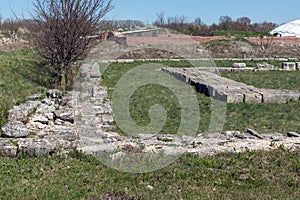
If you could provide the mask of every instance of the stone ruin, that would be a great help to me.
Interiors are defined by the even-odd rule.
[[[262,63],[257,63],[256,67],[254,69],[249,67],[247,67],[246,63],[233,63],[231,68],[227,68],[227,70],[220,68],[224,71],[232,71],[230,72],[237,71],[295,71],[300,70],[300,62],[283,62],[281,68],[277,68],[273,65],[266,63],[268,62],[264,62]]]
[[[45,156],[50,154],[54,154],[66,156],[70,150],[75,149],[91,155],[98,155],[102,153],[109,153],[111,159],[118,159],[123,156],[126,156],[126,152],[139,153],[157,153],[162,152],[167,155],[173,155],[178,153],[192,153],[201,156],[208,155],[212,155],[224,152],[239,152],[249,150],[272,150],[282,144],[287,148],[294,149],[300,149],[300,135],[295,132],[290,132],[286,135],[280,134],[265,134],[261,135],[254,130],[249,129],[245,132],[235,131],[229,131],[222,133],[203,133],[195,136],[175,135],[165,134],[167,135],[141,133],[135,137],[125,136],[115,132],[114,121],[106,87],[100,86],[101,81],[101,77],[98,64],[86,64],[82,66],[80,74],[80,83],[88,87],[84,92],[76,91],[68,92],[64,95],[59,90],[52,90],[48,91],[46,97],[40,94],[31,96],[28,101],[23,104],[16,106],[9,111],[9,122],[1,128],[0,147],[0,155],[12,157],[23,155],[38,156]],[[82,102],[78,100],[79,93],[81,93]],[[171,69],[163,69],[168,70],[170,74]]]
[[[61,91],[57,90],[49,90],[47,93],[47,97],[43,98],[43,94],[39,94],[28,97],[28,101],[18,106],[14,106],[9,112],[8,118],[9,122],[4,126],[2,128],[2,132],[0,140],[0,155],[12,157],[25,154],[33,156],[41,156],[59,152],[63,153],[77,146],[78,134],[74,132],[73,128],[74,126],[74,114],[72,108],[72,94],[67,94],[63,96]]]
[[[253,86],[238,82],[232,80],[227,78],[221,77],[215,73],[211,71],[207,71],[209,68],[203,68],[200,67],[196,68],[163,68],[162,71],[166,72],[173,76],[177,79],[195,86],[197,91],[206,95],[225,102],[230,103],[287,103],[293,101],[300,101],[300,91],[279,90],[271,89],[263,89],[257,88]],[[210,69],[214,71],[214,68]]]
[[[282,65],[282,69],[288,71],[293,71],[300,70],[300,62],[283,62]]]

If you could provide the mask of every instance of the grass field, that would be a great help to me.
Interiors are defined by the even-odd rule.
[[[225,77],[254,86],[260,88],[279,89],[296,90],[300,90],[300,71],[293,71],[289,72],[285,71],[259,71],[257,72],[250,72],[236,73],[238,72],[230,73],[222,73],[222,76]]]
[[[286,134],[289,131],[300,131],[299,115],[300,109],[300,102],[292,102],[287,104],[227,104],[227,109],[226,118],[223,130],[235,130],[244,131],[248,128],[252,128],[262,133],[278,132]],[[175,97],[168,89],[153,84],[139,88],[132,97],[131,106],[131,115],[141,127],[147,125],[150,121],[148,114],[149,109],[151,105],[158,104],[165,106],[168,114],[168,120],[165,126],[160,133],[176,133],[180,123],[180,110],[179,105]],[[223,76],[258,87],[266,88],[298,90],[300,83],[300,72],[274,72],[256,72],[234,73],[224,73]],[[139,65],[144,64],[141,62],[133,63],[115,63],[110,65],[103,75],[104,80],[103,84],[107,86],[111,95],[115,85],[122,76],[128,71]],[[197,94],[201,116],[201,120],[199,124],[199,133],[207,131],[211,120],[211,99],[201,94]],[[167,61],[161,63],[167,66],[178,67],[192,66],[185,62],[171,62]],[[177,85],[182,83],[174,78]]]
[[[0,199],[7,199],[268,199],[297,199],[300,195],[300,152],[290,152],[280,149],[272,152],[253,152],[249,151],[244,153],[228,154],[201,158],[191,155],[185,155],[171,165],[159,171],[145,174],[133,174],[120,172],[106,167],[94,158],[83,156],[77,153],[66,159],[56,157],[42,158],[20,158],[16,159],[0,158]]]
[[[297,199],[300,195],[300,151],[291,152],[280,146],[277,150],[270,152],[258,152],[248,151],[244,153],[226,154],[201,158],[191,154],[185,155],[169,166],[161,170],[145,174],[135,174],[119,172],[105,166],[94,158],[83,155],[75,151],[70,154],[68,158],[53,156],[38,158],[21,157],[17,158],[6,158],[0,157],[0,200],[13,199],[250,199]],[[5,121],[6,110],[14,104],[22,102],[27,95],[43,91],[48,87],[47,83],[52,82],[46,77],[50,77],[42,68],[38,68],[40,62],[33,51],[18,51],[20,52],[1,53],[0,67],[1,83],[1,120]],[[297,127],[299,103],[283,105],[228,105],[228,111],[225,129],[243,129],[251,125],[260,130],[285,130]],[[171,100],[168,111],[171,115],[170,120],[164,129],[164,133],[176,131],[175,127],[178,122],[178,103],[168,90],[161,92],[161,88],[153,85],[149,85],[138,90],[132,98],[132,116],[142,124],[147,124],[149,119],[146,112],[152,97],[144,97],[146,93],[158,92],[164,95],[157,97],[156,104],[160,101],[167,105]],[[104,75],[104,84],[110,88],[110,94],[117,81],[124,73],[140,63],[131,64],[114,64],[110,66]],[[206,130],[210,117],[210,99],[202,95],[198,95],[200,109],[203,114],[200,126],[199,132]],[[165,63],[180,67],[187,63]]]
[[[54,76],[54,72],[49,72],[47,68],[42,63],[38,58],[37,53],[32,50],[19,50],[21,51],[7,52],[0,52],[0,118],[0,127],[7,122],[7,113],[10,108],[25,101],[27,96],[45,91],[47,87],[53,87],[55,82]]]

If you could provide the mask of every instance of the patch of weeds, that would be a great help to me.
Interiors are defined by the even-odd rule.
[[[275,147],[276,146],[276,142],[272,141],[271,141],[269,145],[271,147]]]
[[[285,146],[282,142],[279,146],[279,149],[283,151],[285,151]]]
[[[12,145],[13,145],[17,148],[19,149],[19,143],[16,141],[12,139],[10,141]]]

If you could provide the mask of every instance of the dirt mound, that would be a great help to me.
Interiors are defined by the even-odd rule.
[[[26,48],[30,48],[30,46],[29,42],[22,39],[12,38],[8,38],[2,35],[0,35],[0,51],[11,51],[18,50]]]
[[[210,52],[213,57],[252,57],[254,56],[257,49],[256,47],[246,40],[245,41],[239,40],[233,40],[223,39],[221,40],[217,40],[211,41],[205,44],[206,49]]]
[[[300,49],[300,38],[293,38],[289,37],[283,38],[264,38],[262,39],[257,37],[247,38],[228,37],[222,36],[203,37],[201,36],[192,36],[177,34],[159,34],[158,37],[127,37],[127,46],[147,46],[151,47],[159,45],[176,45],[180,46],[189,45],[199,45],[199,47],[205,47],[205,49],[209,51],[209,54],[213,57],[240,57],[238,58],[251,57],[298,57]]]

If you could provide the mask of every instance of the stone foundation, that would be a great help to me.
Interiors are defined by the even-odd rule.
[[[219,68],[213,68],[209,71],[207,71],[207,68],[163,68],[162,71],[166,72],[173,76],[179,80],[189,83],[194,86],[198,92],[222,101],[229,103],[287,103],[293,101],[298,101],[300,98],[300,91],[279,90],[269,89],[264,89],[256,88],[253,86],[231,80],[220,76],[212,72]]]

